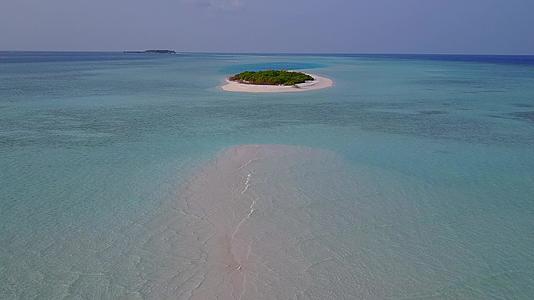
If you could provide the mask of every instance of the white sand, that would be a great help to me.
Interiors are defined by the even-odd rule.
[[[221,87],[223,90],[231,92],[263,93],[271,93],[294,92],[302,92],[306,91],[322,89],[332,87],[334,83],[331,79],[313,74],[307,74],[314,78],[314,80],[293,86],[260,85],[248,84],[240,83],[228,80],[226,80],[226,84]]]

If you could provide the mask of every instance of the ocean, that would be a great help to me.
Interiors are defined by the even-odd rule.
[[[534,287],[534,56],[204,54],[190,53],[171,55],[78,52],[0,52],[0,299],[532,299]],[[223,92],[219,87],[228,76],[241,71],[273,68],[309,71],[335,80],[333,88],[290,94],[250,94]]]

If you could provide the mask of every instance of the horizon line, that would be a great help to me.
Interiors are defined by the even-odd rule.
[[[507,54],[485,53],[453,53],[431,52],[424,52],[420,53],[414,52],[397,53],[393,52],[320,52],[238,52],[224,51],[220,52],[216,51],[182,51],[171,49],[162,49],[163,50],[172,50],[176,52],[176,54],[206,54],[229,55],[312,55],[310,56],[317,55],[430,55],[453,56],[534,56],[534,54],[519,53]],[[0,50],[0,53],[15,53],[19,52],[34,53],[123,53],[129,51],[146,51],[144,50]]]

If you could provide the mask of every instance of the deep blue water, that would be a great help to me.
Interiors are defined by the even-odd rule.
[[[74,61],[124,60],[145,59],[152,59],[156,56],[161,56],[157,58],[164,58],[166,55],[156,54],[112,52],[50,52],[28,51],[0,51],[0,63],[45,62]],[[377,59],[377,58],[394,59],[427,60],[459,62],[471,62],[505,64],[530,65],[534,65],[534,55],[462,55],[440,54],[291,54],[291,56],[314,56],[337,57],[347,57]],[[279,62],[275,61],[267,64],[247,64],[228,66],[225,70],[231,71],[254,70],[259,70],[267,68],[280,69],[309,69],[321,67],[321,65],[316,63],[306,62],[294,63],[282,61]],[[257,53],[243,54],[237,53],[233,54],[223,53],[179,53],[178,55],[221,56],[268,56],[273,57],[282,56],[286,56],[289,54]]]
[[[111,52],[37,52],[33,51],[23,52],[18,52],[0,51],[0,63],[28,63],[51,62],[70,62],[93,61],[127,60],[148,59],[155,58],[153,57],[158,54],[133,53]]]

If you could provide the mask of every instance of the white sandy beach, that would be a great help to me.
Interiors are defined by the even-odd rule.
[[[261,85],[247,84],[231,81],[227,79],[226,84],[221,87],[223,90],[231,92],[263,93],[272,93],[295,92],[302,92],[327,88],[332,87],[334,83],[331,79],[313,74],[307,74],[314,78],[315,80],[291,86]]]

